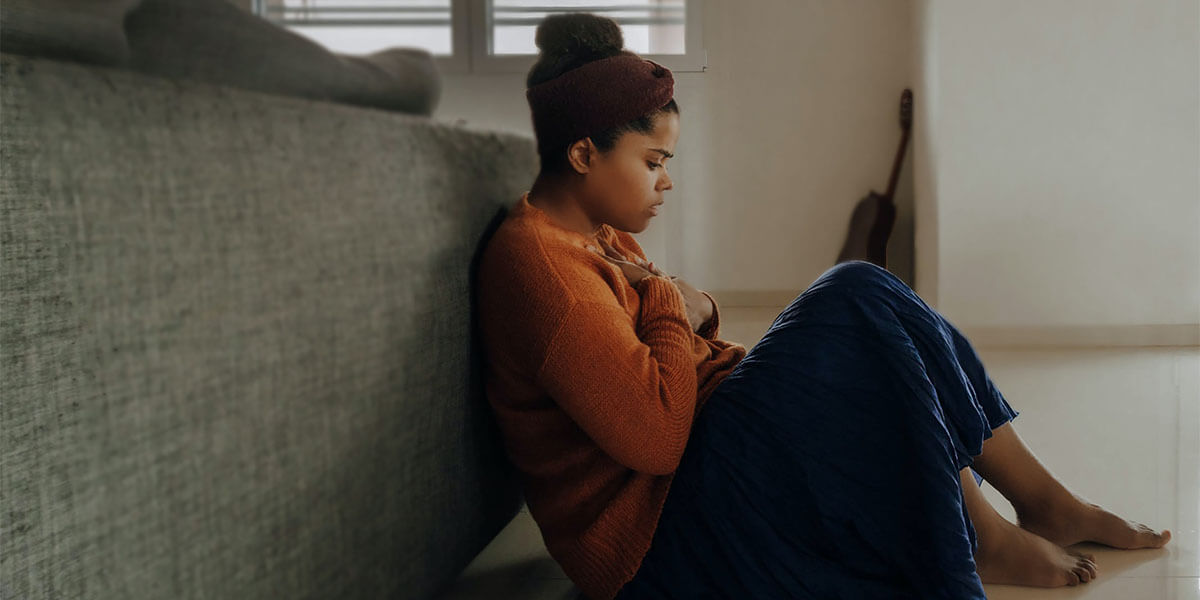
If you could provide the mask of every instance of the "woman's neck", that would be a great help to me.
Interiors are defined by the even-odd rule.
[[[566,229],[578,232],[587,236],[596,236],[602,224],[593,222],[584,210],[578,196],[569,185],[539,175],[529,192],[528,202],[543,211],[557,224]]]

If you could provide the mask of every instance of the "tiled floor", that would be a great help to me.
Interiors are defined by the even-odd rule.
[[[1200,520],[1200,347],[1120,348],[977,348],[994,382],[1020,414],[1013,425],[1040,460],[1074,492],[1125,517],[1171,531],[1174,537],[1164,549],[1123,551],[1096,545],[1080,544],[1096,555],[1101,574],[1096,580],[1079,586],[1050,589],[987,585],[988,597],[995,600],[1086,598],[1090,600],[1200,600],[1200,561],[1197,527]],[[446,599],[571,600],[578,592],[546,552],[534,521],[523,511],[466,570]],[[722,337],[752,347],[779,311],[770,308],[723,311]],[[1014,521],[1012,508],[997,491],[984,483],[985,494],[1001,514]]]

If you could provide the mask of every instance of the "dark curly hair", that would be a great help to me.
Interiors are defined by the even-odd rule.
[[[588,13],[568,13],[547,16],[539,23],[534,40],[539,50],[539,58],[527,75],[527,89],[591,62],[623,54],[636,55],[624,48],[623,35],[618,24],[611,19]],[[680,112],[678,104],[673,98],[664,106],[629,122],[589,135],[594,145],[602,152],[609,152],[625,132],[652,133],[656,119],[660,114]],[[565,172],[568,168],[567,150],[577,139],[555,145],[538,144],[542,172],[553,174]]]

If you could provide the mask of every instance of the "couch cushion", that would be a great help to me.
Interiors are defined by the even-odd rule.
[[[141,0],[3,0],[0,4],[0,51],[4,52],[69,60],[93,64],[116,65],[125,63],[130,55],[123,29],[123,17]]]
[[[469,300],[470,269],[483,233],[537,174],[533,139],[453,128],[427,118],[271,95],[54,61],[0,54],[0,151],[5,165],[0,182],[0,355],[4,378],[0,424],[0,598],[426,598],[447,585],[518,511],[522,498],[482,392]]]
[[[416,114],[432,115],[441,94],[441,81],[431,53],[416,48],[395,48],[364,56],[338,55],[311,40],[239,8],[224,0],[145,0],[129,15],[125,25],[131,51],[130,68],[151,74],[191,79],[277,94],[329,100]]]

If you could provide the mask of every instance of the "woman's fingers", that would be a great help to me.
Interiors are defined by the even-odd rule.
[[[606,240],[598,238],[599,241],[603,246],[610,254],[621,258],[625,258],[625,254],[623,253]],[[639,258],[635,256],[634,259]]]
[[[642,268],[656,275],[665,276],[665,273],[656,267],[653,262],[636,255],[632,257],[632,262]],[[598,242],[603,246],[605,255],[623,261],[630,262],[623,254],[604,239],[597,238]]]
[[[633,284],[647,276],[666,276],[666,274],[654,267],[652,263],[638,256],[634,256],[632,261],[627,259],[623,255],[604,240],[597,238],[603,250],[590,244],[585,247],[590,251],[595,252],[611,263],[621,268],[629,282]]]
[[[605,241],[599,238],[599,242],[603,248],[602,252],[594,246],[589,245],[588,249],[595,251],[603,257],[612,261],[634,264],[629,261],[614,248]]]
[[[625,255],[614,247],[608,242],[605,240],[598,238],[599,242],[604,246],[605,251],[608,255],[621,260],[627,260]]]

